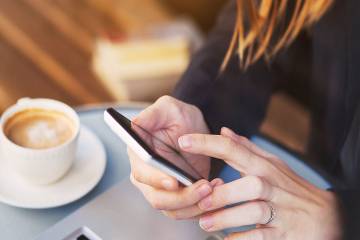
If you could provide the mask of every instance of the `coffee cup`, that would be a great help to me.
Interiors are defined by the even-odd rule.
[[[16,104],[7,109],[3,114],[0,121],[0,142],[2,159],[6,161],[10,169],[27,181],[36,184],[49,184],[57,181],[67,173],[75,159],[78,138],[80,130],[80,124],[79,117],[73,109],[64,103],[55,100],[42,98],[36,99],[24,98],[19,100]]]

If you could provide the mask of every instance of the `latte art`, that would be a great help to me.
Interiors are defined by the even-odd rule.
[[[63,113],[55,111],[42,109],[28,109],[15,114],[7,121],[4,128],[4,133],[11,141],[20,146],[29,148],[40,149],[50,148],[58,146],[64,143],[72,137],[74,133],[74,123],[66,116]]]

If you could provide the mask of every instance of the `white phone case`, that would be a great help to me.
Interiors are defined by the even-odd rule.
[[[174,169],[170,168],[151,156],[127,131],[106,111],[104,113],[104,120],[114,133],[124,141],[131,150],[138,154],[138,155],[143,161],[152,166],[173,177],[186,186],[192,185],[192,181],[185,176]]]

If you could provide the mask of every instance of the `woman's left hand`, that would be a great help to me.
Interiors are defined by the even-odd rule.
[[[222,128],[221,135],[193,134],[185,135],[179,138],[179,144],[183,150],[191,153],[204,155],[221,159],[234,168],[241,172],[242,178],[232,182],[215,187],[211,195],[203,199],[198,203],[198,207],[206,213],[200,219],[200,226],[207,231],[215,231],[228,228],[256,224],[257,228],[244,232],[230,234],[227,239],[238,239],[267,240],[274,239],[295,240],[299,239],[316,240],[331,240],[340,239],[341,229],[336,198],[332,192],[320,189],[310,183],[295,173],[283,162],[273,155],[262,150],[245,138],[237,135],[227,128]],[[241,202],[245,203],[228,208],[223,207]]]

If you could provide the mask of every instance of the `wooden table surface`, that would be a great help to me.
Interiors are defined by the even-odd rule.
[[[24,96],[35,97],[48,97],[57,99],[72,105],[101,102],[112,100],[91,70],[91,57],[96,37],[103,34],[116,33],[126,34],[140,29],[154,23],[168,21],[170,17],[166,10],[155,0],[27,0],[1,0],[0,6],[0,113],[19,98]]]

